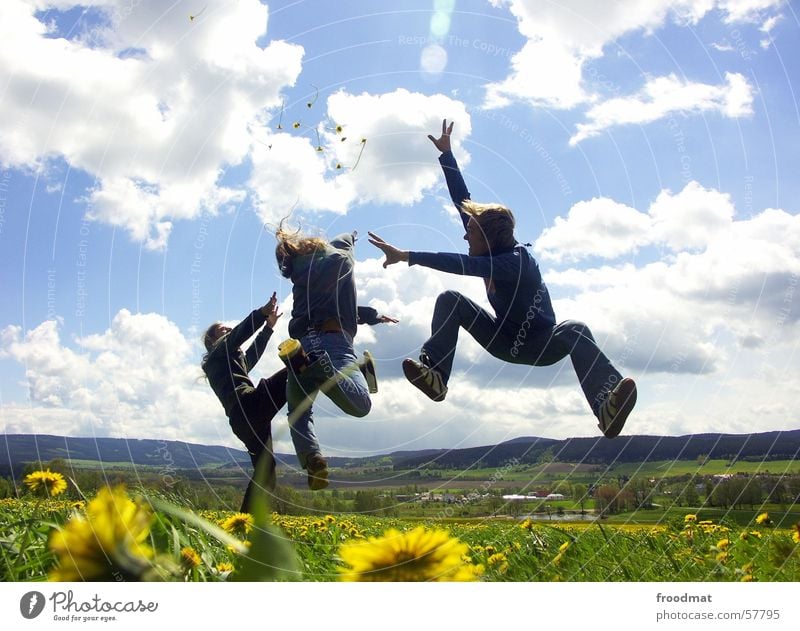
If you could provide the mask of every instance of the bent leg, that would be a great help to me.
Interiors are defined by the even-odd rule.
[[[585,396],[594,414],[598,415],[602,404],[607,395],[623,377],[614,367],[606,356],[598,347],[588,326],[582,322],[572,320],[568,320],[557,325],[553,331],[553,341],[567,350]]]
[[[449,290],[440,294],[437,298],[431,324],[431,337],[422,345],[422,352],[430,361],[430,367],[439,371],[445,384],[449,381],[460,327],[466,329],[480,344],[494,355],[495,351],[494,347],[500,335],[496,318],[471,300],[456,291]]]
[[[317,360],[301,375],[300,380],[308,380],[309,385],[314,384],[346,414],[360,418],[366,416],[371,409],[371,401],[366,381],[360,369],[352,345],[352,339],[345,333],[338,332],[325,334],[311,333],[302,339],[303,349]]]

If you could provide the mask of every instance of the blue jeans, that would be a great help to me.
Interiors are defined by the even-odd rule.
[[[623,378],[598,347],[588,327],[582,322],[571,320],[536,330],[534,319],[527,320],[520,325],[498,322],[497,318],[466,297],[455,291],[446,291],[438,296],[434,310],[431,337],[423,344],[422,351],[430,358],[431,366],[439,371],[445,383],[449,380],[460,327],[464,329],[491,354],[499,359],[512,363],[536,366],[549,366],[569,355],[585,396],[594,414],[598,415],[606,395]]]
[[[371,401],[366,381],[358,366],[351,337],[345,332],[324,332],[310,331],[299,341],[313,363],[303,372],[297,376],[290,370],[287,382],[287,401],[291,437],[301,466],[305,467],[309,456],[320,453],[320,447],[314,431],[313,403],[320,390],[346,413],[356,417],[366,416],[371,408]]]

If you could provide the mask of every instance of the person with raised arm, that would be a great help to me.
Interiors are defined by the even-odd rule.
[[[536,366],[551,365],[569,356],[585,396],[604,436],[612,439],[620,433],[636,402],[637,390],[633,379],[623,377],[598,347],[588,326],[583,322],[569,320],[557,323],[548,290],[542,278],[537,262],[515,236],[515,219],[511,210],[498,203],[477,203],[472,200],[451,149],[452,122],[448,125],[444,119],[441,137],[427,136],[441,153],[439,158],[451,198],[458,211],[465,230],[464,238],[468,243],[468,254],[419,252],[398,249],[371,231],[369,242],[383,251],[385,257],[384,267],[405,261],[409,266],[418,265],[449,273],[483,278],[488,299],[495,313],[490,313],[457,291],[445,291],[438,296],[433,313],[430,338],[423,343],[419,360],[404,359],[403,370],[406,378],[432,400],[441,402],[446,398],[460,327],[464,329],[492,355],[507,362]]]

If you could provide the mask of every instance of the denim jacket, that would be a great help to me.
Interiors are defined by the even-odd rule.
[[[331,240],[325,247],[310,254],[297,257],[292,262],[291,280],[293,284],[293,306],[288,329],[291,337],[299,339],[305,335],[308,330],[319,326],[334,318],[352,338],[356,333],[358,324],[378,324],[377,310],[367,307],[357,307],[354,274],[354,247],[356,239],[356,233],[344,233]]]

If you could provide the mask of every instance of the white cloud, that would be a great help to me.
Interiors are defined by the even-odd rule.
[[[295,206],[300,209],[345,213],[351,205],[396,203],[406,205],[419,201],[426,190],[441,184],[439,166],[430,160],[435,151],[426,135],[440,127],[443,116],[455,121],[460,133],[453,139],[454,147],[466,165],[470,157],[461,147],[471,132],[471,121],[464,104],[442,95],[429,96],[400,89],[390,93],[353,95],[341,90],[327,98],[326,122],[301,137],[283,133],[264,133],[253,146],[253,170],[248,185],[254,192],[256,206],[263,221],[273,224]],[[335,126],[342,125],[342,133],[336,133]]]
[[[590,0],[571,0],[555,3],[542,3],[537,0],[490,0],[494,6],[507,6],[518,22],[519,32],[527,39],[522,49],[512,57],[510,75],[504,79],[487,85],[485,106],[491,108],[506,106],[513,101],[521,101],[537,106],[569,109],[582,104],[595,102],[598,98],[584,78],[584,68],[587,62],[604,57],[606,45],[636,31],[651,35],[671,19],[681,24],[694,25],[717,7],[726,22],[764,22],[762,11],[777,10],[783,0],[632,0],[625,2],[594,2]]]
[[[303,48],[277,40],[262,49],[255,44],[266,30],[268,9],[257,0],[242,0],[236,3],[211,0],[202,16],[190,22],[187,16],[197,7],[188,3],[166,6],[155,0],[143,0],[123,8],[102,3],[39,2],[36,6],[17,0],[5,0],[0,8],[0,81],[5,87],[0,107],[0,118],[16,122],[0,132],[0,150],[7,166],[41,169],[52,158],[63,158],[73,168],[95,176],[98,185],[86,195],[88,217],[127,229],[133,238],[154,249],[164,246],[174,219],[190,219],[205,210],[216,211],[221,205],[241,201],[244,192],[227,189],[218,183],[226,166],[239,164],[248,154],[251,142],[248,130],[267,109],[279,107],[281,90],[293,84],[299,74]],[[54,36],[33,12],[54,8],[66,10],[79,5],[92,5],[102,21],[96,28],[71,39]],[[122,54],[135,49],[136,55]]]
[[[673,114],[692,114],[716,111],[731,119],[752,114],[753,90],[745,78],[737,73],[725,73],[726,83],[716,86],[682,80],[673,74],[649,80],[637,95],[610,99],[590,108],[586,115],[590,122],[577,124],[577,132],[570,139],[570,145],[574,145],[611,127],[632,124],[646,124]]]

